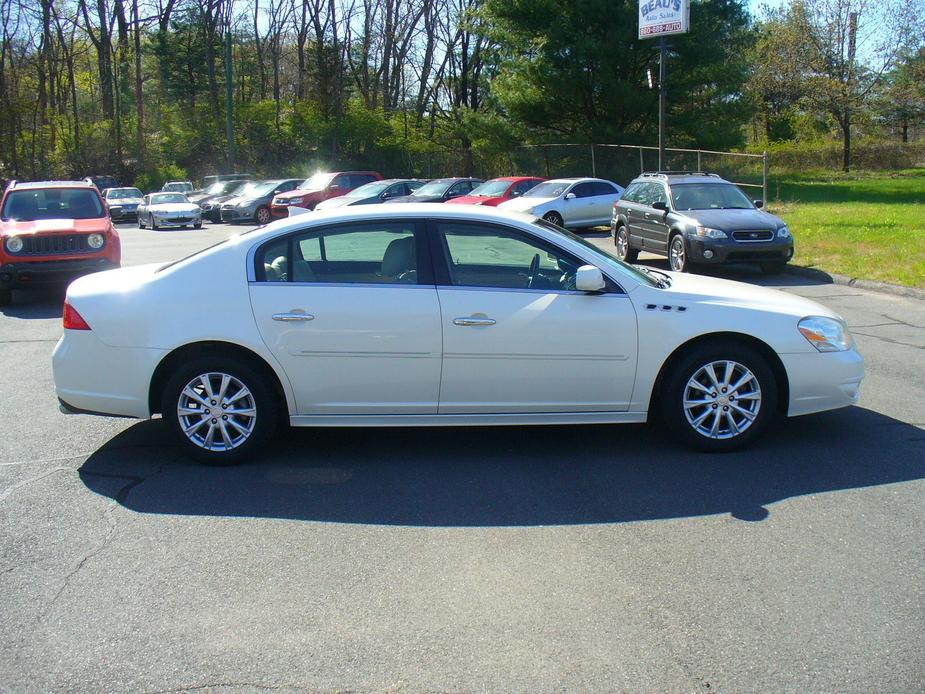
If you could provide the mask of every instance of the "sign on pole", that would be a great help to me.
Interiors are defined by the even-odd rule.
[[[689,0],[639,0],[639,31],[638,35],[640,39],[687,33],[689,29],[690,4]]]

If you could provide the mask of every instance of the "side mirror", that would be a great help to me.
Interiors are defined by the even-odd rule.
[[[577,197],[575,193],[571,192],[568,192],[564,197],[565,200],[572,200],[576,198]]]
[[[329,186],[328,190],[332,192],[338,192],[342,190],[341,186],[337,184],[333,184]]]
[[[579,291],[592,292],[597,292],[603,290],[606,286],[604,278],[600,269],[592,265],[584,265],[578,268],[576,275],[576,287]]]
[[[511,199],[519,197],[522,195],[521,191],[515,190],[513,191],[512,191],[509,197]]]
[[[760,209],[764,207],[764,201],[761,199],[755,199],[757,200],[753,200],[753,203],[756,208]]]
[[[651,204],[654,209],[664,212],[668,212],[668,208],[666,203],[662,201],[656,201]]]

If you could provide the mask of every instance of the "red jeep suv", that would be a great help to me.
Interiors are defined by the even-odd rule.
[[[100,193],[91,183],[63,181],[19,183],[13,181],[7,187],[0,202],[0,305],[10,304],[13,288],[45,283],[65,283],[83,274],[119,267],[121,262],[121,247],[120,240]]]
[[[270,209],[273,217],[280,218],[289,216],[289,207],[297,207],[313,210],[318,203],[325,200],[343,195],[365,184],[382,179],[382,174],[372,171],[349,171],[351,172],[318,173],[307,179],[299,185],[297,189],[276,196],[273,200]]]

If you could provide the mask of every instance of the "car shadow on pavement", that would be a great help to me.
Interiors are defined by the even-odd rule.
[[[66,290],[65,286],[46,286],[24,289],[25,290],[16,289],[13,293],[13,302],[9,305],[0,307],[0,314],[13,318],[34,319],[61,318],[63,311],[63,303]]]
[[[859,407],[782,422],[755,447],[721,457],[695,453],[679,448],[648,426],[612,426],[371,429],[299,429],[279,436],[277,443],[251,463],[229,468],[203,467],[184,457],[179,448],[163,446],[164,432],[160,420],[143,422],[123,431],[90,456],[78,472],[88,488],[140,513],[288,519],[344,523],[457,527],[586,524],[655,520],[728,513],[744,521],[760,521],[769,516],[771,503],[795,497],[916,480],[925,477],[925,430]]]

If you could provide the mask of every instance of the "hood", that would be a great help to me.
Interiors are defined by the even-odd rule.
[[[701,303],[714,303],[768,311],[800,318],[810,315],[824,316],[839,319],[842,318],[830,309],[814,301],[783,291],[735,281],[695,274],[670,272],[671,287],[665,291],[678,296],[678,300],[684,299]]]
[[[439,202],[443,200],[443,195],[419,196],[408,195],[390,199],[385,201],[385,204],[392,203],[426,203]]]
[[[29,221],[13,221],[0,223],[0,235],[4,236],[21,235],[30,235],[48,233],[104,233],[110,230],[110,222],[108,218],[96,218],[92,219],[56,219]]]
[[[158,204],[154,204],[147,207],[147,211],[153,211],[165,213],[190,212],[200,210],[197,205],[190,203],[162,203]]]
[[[505,199],[501,196],[478,196],[468,195],[449,200],[448,203],[457,204],[481,205],[490,206],[496,206]]]
[[[519,197],[502,202],[498,207],[504,209],[525,212],[539,205],[545,204],[555,199],[554,197]]]
[[[352,198],[348,198],[345,196],[341,196],[320,202],[316,206],[315,210],[323,210],[336,208],[353,204],[355,203],[364,201],[366,199]]]
[[[324,191],[322,189],[308,190],[297,189],[285,193],[281,193],[273,197],[279,199],[288,200],[296,197],[315,198],[321,196]]]
[[[143,203],[143,198],[124,198],[117,201],[110,202],[106,202],[110,208],[115,207],[120,207],[128,205],[138,205]]]
[[[749,229],[753,230],[768,229],[775,230],[785,224],[781,219],[771,214],[758,209],[742,209],[730,210],[710,209],[708,210],[698,210],[680,211],[676,214],[682,215],[699,225],[729,231]]]

